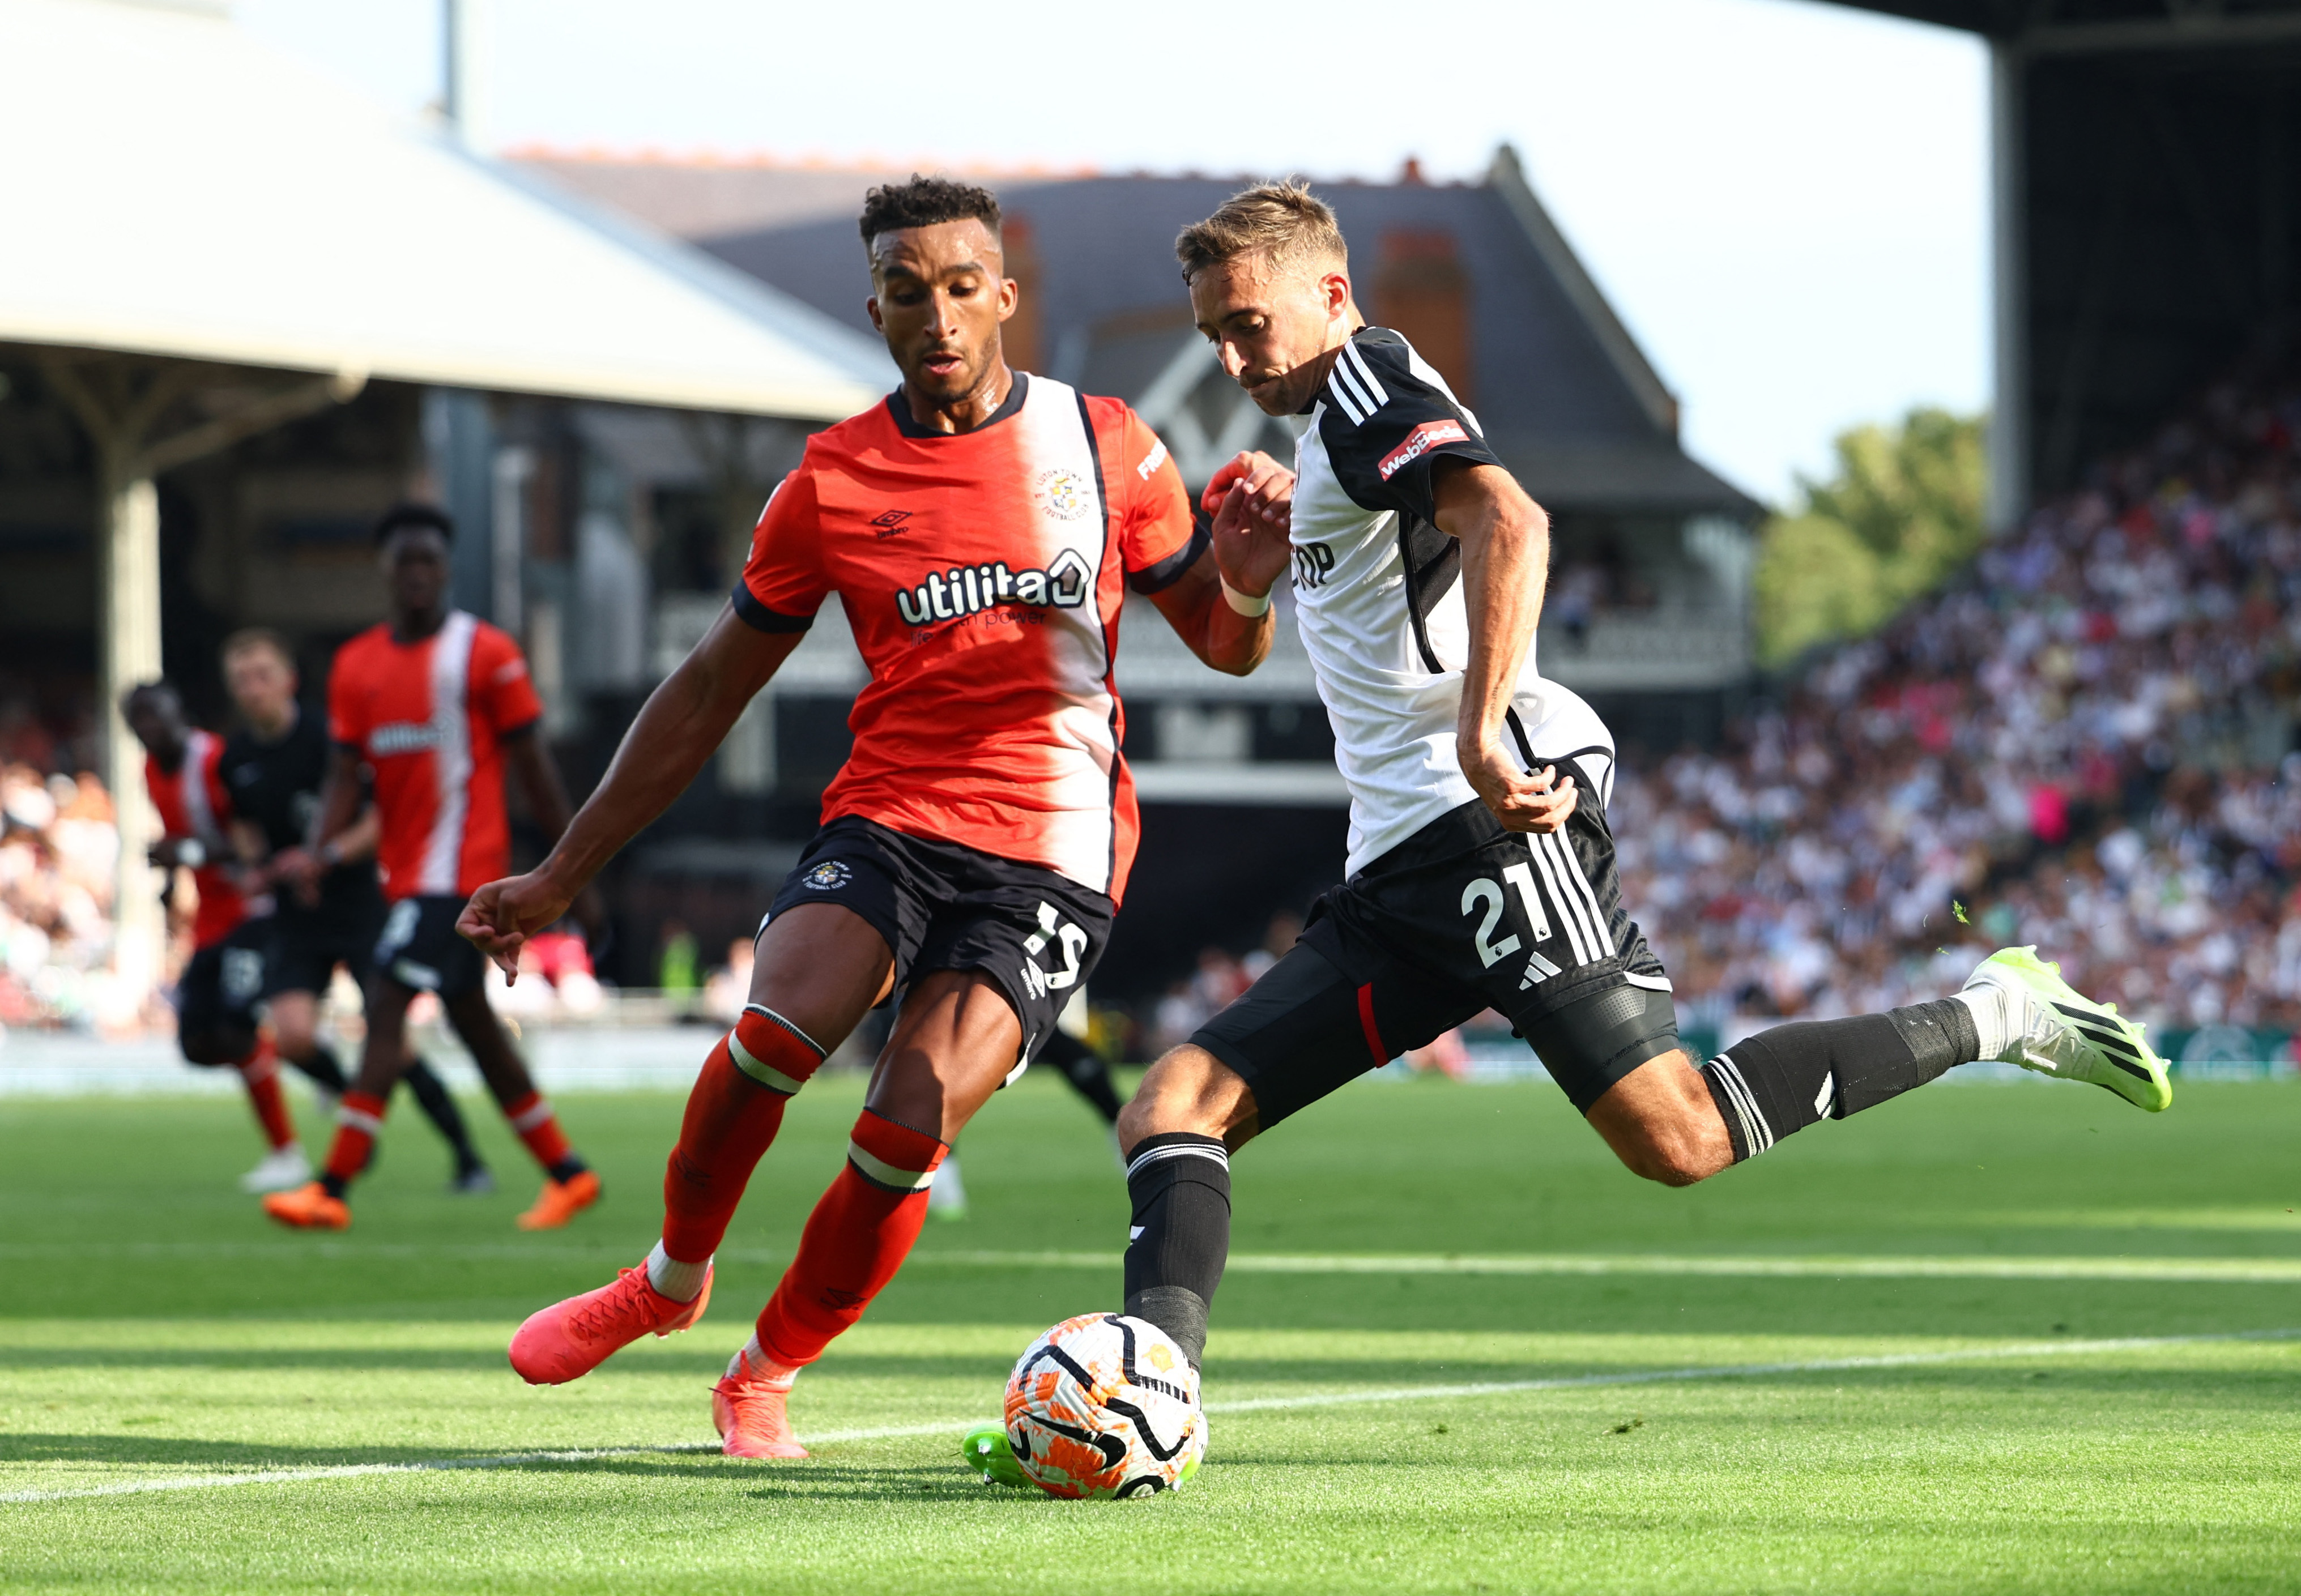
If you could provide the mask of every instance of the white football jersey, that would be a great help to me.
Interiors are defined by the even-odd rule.
[[[1354,873],[1434,820],[1477,798],[1458,763],[1455,731],[1468,640],[1458,543],[1435,525],[1431,466],[1441,455],[1498,464],[1474,417],[1398,332],[1368,326],[1354,335],[1336,360],[1298,443],[1292,520],[1292,581],[1301,632],[1336,737],[1336,761],[1352,798],[1347,873]],[[1530,769],[1575,757],[1600,789],[1582,799],[1603,805],[1612,787],[1615,748],[1604,724],[1583,698],[1541,676],[1530,646],[1502,735]]]

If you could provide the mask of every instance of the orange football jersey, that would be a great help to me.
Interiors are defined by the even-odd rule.
[[[231,811],[220,768],[224,741],[207,731],[189,731],[184,758],[175,772],[166,772],[147,754],[144,771],[146,787],[161,821],[165,839],[198,841],[208,861],[192,871],[199,901],[192,927],[195,947],[203,949],[224,939],[247,917],[248,907],[223,866],[234,856],[228,831]]]
[[[336,655],[329,688],[331,737],[357,753],[373,773],[373,796],[382,824],[378,856],[386,898],[395,901],[415,896],[464,896],[510,872],[509,829],[504,798],[503,737],[538,722],[543,711],[518,645],[504,631],[464,612],[453,610],[437,633],[406,644],[394,640],[388,623],[380,624],[347,641]]]
[[[1125,404],[1018,372],[1008,401],[990,422],[968,433],[941,434],[917,426],[900,394],[817,435],[764,510],[734,604],[741,617],[764,631],[803,630],[828,593],[838,592],[871,678],[851,711],[854,752],[824,795],[823,821],[857,815],[909,835],[957,842],[998,857],[1040,865],[1119,899],[1139,833],[1133,784],[1119,750],[1125,726],[1111,673],[1125,589],[1153,593],[1180,577],[1203,549],[1183,483],[1162,443]]]

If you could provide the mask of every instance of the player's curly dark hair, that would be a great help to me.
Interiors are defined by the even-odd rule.
[[[860,233],[867,251],[878,235],[887,231],[972,219],[979,221],[995,238],[1000,235],[1001,214],[998,198],[990,189],[942,178],[914,173],[907,181],[873,187],[866,193],[859,221]]]
[[[372,533],[372,542],[380,548],[396,531],[408,528],[425,528],[438,532],[443,539],[452,543],[455,537],[454,522],[444,509],[430,504],[410,501],[397,504],[386,510],[375,524]]]

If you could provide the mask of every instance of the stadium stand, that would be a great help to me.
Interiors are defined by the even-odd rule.
[[[1684,753],[1621,779],[1615,808],[1627,894],[1674,973],[1682,1006],[1716,1025],[1733,1014],[1821,1016],[1886,1008],[1954,985],[1982,946],[2036,941],[2078,982],[2167,1030],[2239,1027],[2272,1047],[2301,1025],[2301,759],[2293,750],[2294,709],[2301,676],[2301,389],[2289,372],[2216,384],[2139,447],[2098,461],[2076,489],[2045,503],[1989,547],[1967,577],[1908,611],[1878,637],[1830,651],[1794,678],[1777,708],[1739,723],[1720,754]]]

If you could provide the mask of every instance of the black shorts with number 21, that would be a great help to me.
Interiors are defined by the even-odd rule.
[[[1586,1112],[1623,1075],[1678,1046],[1674,1003],[1662,967],[1621,907],[1613,847],[1595,785],[1577,764],[1558,762],[1586,797],[1561,830],[1545,834],[1510,833],[1476,800],[1448,813],[1382,855],[1316,903],[1300,942],[1244,994],[1191,1039],[1240,1074],[1253,1092],[1262,1129],[1490,1007],[1508,1018],[1578,1108]]]

